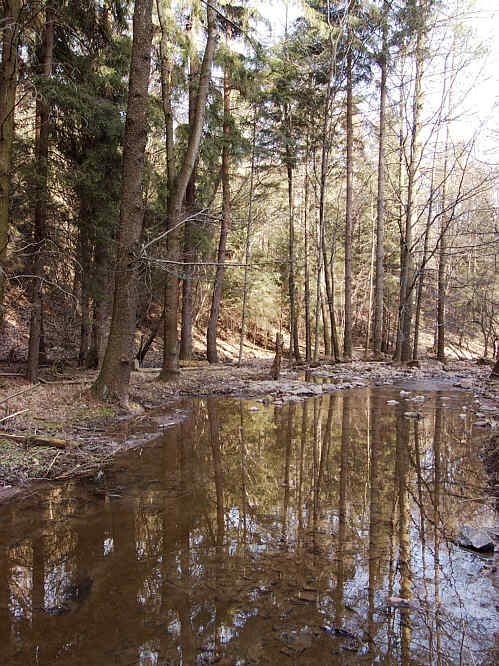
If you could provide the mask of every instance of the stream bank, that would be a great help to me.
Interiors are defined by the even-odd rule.
[[[0,417],[10,417],[2,423],[5,434],[28,438],[33,435],[54,438],[67,443],[63,449],[41,446],[28,446],[0,437],[0,502],[10,500],[32,484],[47,480],[63,480],[78,476],[95,474],[112,460],[116,454],[146,443],[158,435],[161,429],[182,419],[182,410],[177,410],[175,404],[181,397],[206,396],[265,397],[266,401],[279,404],[335,391],[366,386],[380,386],[402,381],[436,382],[471,393],[475,401],[476,423],[483,427],[484,442],[499,420],[499,386],[489,382],[490,367],[468,361],[450,361],[445,365],[433,360],[420,361],[417,367],[402,367],[386,362],[356,361],[331,365],[324,361],[311,368],[284,366],[280,381],[269,380],[271,361],[255,359],[239,368],[233,364],[210,365],[202,363],[185,368],[175,381],[164,383],[156,381],[157,373],[150,369],[132,372],[130,397],[144,408],[145,413],[135,417],[110,404],[97,402],[87,390],[96,374],[86,371],[69,369],[55,377],[50,375],[43,383],[31,388],[21,376],[13,374],[13,369],[1,375],[0,403],[4,410]],[[159,409],[165,422],[158,423],[153,412]],[[128,438],[130,427],[141,434]]]

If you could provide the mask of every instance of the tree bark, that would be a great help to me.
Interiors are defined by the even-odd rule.
[[[240,367],[242,362],[246,320],[247,312],[247,305],[249,286],[249,270],[251,250],[251,234],[252,212],[254,186],[255,164],[256,140],[257,116],[256,102],[254,106],[253,121],[252,144],[250,175],[250,183],[246,234],[245,255],[245,264],[243,290],[243,297],[241,323],[240,345],[239,348],[238,367]]]
[[[349,43],[347,55],[347,97],[346,120],[346,197],[345,224],[345,255],[344,264],[345,268],[344,303],[344,331],[343,350],[345,360],[351,360],[352,356],[352,189],[353,167],[353,103],[352,80],[353,76],[352,45]],[[349,26],[348,32],[349,42],[351,42],[351,30]]]
[[[79,366],[85,366],[87,362],[89,347],[91,330],[90,325],[90,305],[89,286],[91,265],[90,248],[90,239],[88,233],[88,227],[89,221],[86,209],[85,202],[82,201],[80,205],[80,223],[79,242],[80,268],[80,283],[81,287],[80,296],[81,320],[80,327],[80,345],[78,357],[78,362]]]
[[[21,32],[21,24],[19,20],[21,7],[21,0],[4,0],[3,4],[2,57],[0,68],[0,327],[3,321],[3,310],[6,262],[10,220],[9,193],[11,178],[11,164],[14,133],[15,102],[17,82],[19,45]]]
[[[180,359],[187,361],[192,359],[192,330],[193,308],[193,277],[196,254],[194,228],[194,221],[186,220],[184,230],[184,246],[183,250],[184,262],[184,275],[182,285],[182,310],[180,350]],[[195,111],[197,103],[197,81],[199,74],[199,62],[195,45],[191,43],[191,48],[189,68],[189,125],[191,132],[195,121]],[[186,189],[185,200],[186,213],[190,216],[195,212],[196,184],[196,162]],[[192,15],[188,27],[188,31],[192,40]]]
[[[378,163],[377,204],[376,237],[375,299],[374,308],[373,335],[373,349],[375,356],[379,358],[382,352],[383,324],[384,280],[384,201],[385,179],[385,136],[386,132],[385,121],[387,66],[388,53],[387,38],[388,1],[384,0],[383,8],[382,51],[380,58],[380,67],[381,73],[380,92],[379,127]]]
[[[210,314],[207,330],[207,359],[209,363],[218,363],[217,344],[217,331],[221,302],[224,276],[227,239],[231,221],[230,163],[230,122],[231,114],[230,101],[231,87],[229,66],[226,62],[224,69],[224,81],[223,100],[224,104],[223,125],[222,172],[222,217],[217,258],[217,262]],[[226,27],[226,49],[229,45],[231,36],[230,26]]]
[[[413,301],[413,237],[416,179],[419,160],[419,138],[421,127],[422,93],[422,83],[424,68],[425,25],[427,16],[423,16],[423,25],[418,28],[415,55],[415,68],[414,91],[412,103],[412,122],[409,161],[408,166],[407,196],[404,231],[401,246],[401,265],[399,319],[399,329],[397,349],[397,354],[403,363],[411,359],[411,338]],[[422,13],[426,15],[426,1],[422,0],[421,9]]]
[[[310,362],[312,359],[311,314],[310,307],[310,278],[309,255],[308,221],[309,195],[309,171],[310,149],[310,138],[307,132],[306,145],[304,181],[304,277],[304,294],[305,316],[305,351],[306,361]]]
[[[142,191],[144,167],[144,158],[147,135],[146,126],[152,40],[152,0],[136,0],[133,19],[133,41],[130,71],[128,104],[125,129],[122,188],[113,309],[111,328],[101,371],[91,390],[100,398],[115,401],[128,409],[129,405],[129,383],[132,363],[136,320],[137,292],[137,254],[143,221],[143,200]]]
[[[30,328],[26,376],[29,381],[36,382],[38,377],[40,354],[40,346],[42,327],[42,296],[44,272],[48,198],[49,117],[51,108],[45,98],[39,97],[36,104],[36,140],[37,176],[36,201],[34,215],[34,242],[35,252],[33,264],[33,285],[31,293],[31,309]],[[42,76],[46,79],[51,78],[53,57],[55,12],[53,3],[49,2],[46,7],[46,14],[41,53]]]
[[[424,273],[427,262],[429,238],[433,214],[433,193],[434,179],[435,157],[435,152],[434,154],[431,174],[430,193],[430,199],[428,203],[428,209],[427,218],[424,235],[423,252],[418,278],[418,283],[416,295],[413,350],[412,355],[413,360],[418,359],[419,349],[419,338],[420,322],[424,281]]]
[[[448,108],[444,153],[444,161],[442,191],[442,199],[441,203],[442,207],[439,247],[438,280],[437,315],[437,359],[441,361],[445,361],[445,332],[446,324],[445,320],[447,281],[446,275],[447,269],[447,234],[450,221],[444,211],[446,210],[448,165],[449,137],[449,118],[452,107],[452,87],[449,91]],[[447,78],[447,61],[444,73],[444,86]],[[452,59],[452,71],[454,68],[454,56]]]
[[[178,301],[178,279],[177,268],[180,255],[179,251],[180,247],[178,226],[182,203],[198,154],[211,72],[211,66],[216,46],[216,13],[212,6],[207,5],[207,19],[208,35],[200,73],[200,77],[195,115],[189,138],[187,149],[180,169],[168,198],[168,214],[167,227],[170,232],[168,238],[167,259],[169,266],[165,282],[165,309],[163,365],[160,375],[160,380],[167,380],[178,373],[177,333]]]
[[[296,362],[301,360],[299,348],[298,329],[297,321],[296,304],[295,271],[295,254],[294,231],[294,203],[293,180],[293,169],[291,152],[288,143],[286,146],[286,163],[288,190],[289,223],[288,236],[289,265],[288,286],[290,305],[290,355],[294,355]],[[287,112],[287,118],[286,122],[289,132],[289,112]]]

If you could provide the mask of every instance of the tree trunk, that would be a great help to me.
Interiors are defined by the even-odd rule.
[[[351,360],[352,356],[352,188],[353,166],[353,104],[352,81],[353,70],[352,57],[352,46],[349,42],[347,56],[347,97],[346,120],[346,196],[345,223],[345,256],[344,263],[345,267],[344,304],[344,331],[343,350],[345,360]],[[350,42],[351,33],[350,26],[348,32]]]
[[[379,136],[378,157],[377,211],[376,230],[376,255],[374,312],[373,331],[373,348],[375,356],[379,357],[382,350],[383,328],[384,275],[384,201],[385,179],[385,135],[386,131],[385,122],[387,65],[388,54],[387,37],[388,1],[384,0],[383,9],[383,19],[382,52],[380,58],[381,79],[380,84]]]
[[[329,333],[328,324],[325,306],[324,300],[321,293],[321,308],[323,327],[324,351],[326,358],[330,358],[332,355],[332,349],[331,338]]]
[[[110,301],[106,286],[109,281],[109,269],[110,259],[108,245],[110,239],[98,236],[95,241],[94,260],[93,314],[90,348],[87,357],[87,368],[100,369],[102,365],[105,341],[106,321],[108,313],[108,306]]]
[[[247,305],[249,286],[249,271],[251,248],[251,234],[252,212],[254,185],[255,163],[256,138],[257,118],[257,108],[255,102],[253,120],[252,145],[251,161],[250,172],[250,182],[247,223],[245,251],[245,268],[244,273],[243,296],[240,341],[238,363],[238,368],[242,365],[243,349],[247,311]]]
[[[49,124],[50,106],[43,97],[37,99],[36,108],[36,140],[37,176],[36,201],[34,215],[34,242],[35,254],[33,264],[33,285],[31,295],[31,313],[27,368],[26,375],[28,380],[32,382],[37,381],[39,368],[41,331],[42,331],[42,295],[44,272],[48,197],[48,165],[49,143]],[[54,39],[54,25],[55,17],[53,4],[47,2],[45,24],[42,44],[41,59],[43,77],[48,80],[51,76],[52,70]]]
[[[184,276],[182,284],[182,319],[181,326],[180,359],[187,361],[192,359],[192,330],[193,308],[193,283],[194,263],[197,255],[195,245],[194,222],[187,219],[184,230]],[[194,125],[197,100],[197,81],[199,74],[199,62],[195,46],[190,46],[194,52],[190,54],[189,75],[189,125],[191,132]],[[185,206],[188,217],[195,212],[196,168],[196,162],[186,189],[185,200]],[[192,18],[188,28],[190,35],[192,30]]]
[[[422,82],[424,66],[425,28],[426,18],[418,31],[415,54],[416,61],[415,67],[414,91],[412,107],[412,121],[410,151],[408,169],[407,196],[405,215],[405,226],[401,248],[400,304],[399,309],[399,348],[400,360],[405,362],[411,359],[411,338],[413,301],[413,235],[416,188],[416,178],[419,160],[419,143],[422,103]],[[425,15],[426,7],[422,5],[421,10]]]
[[[19,18],[21,7],[21,0],[3,0],[3,22],[2,59],[0,69],[0,327],[3,321],[3,309],[5,278],[5,269],[10,222],[9,193],[11,177],[11,163],[14,132],[15,102],[18,66],[18,54],[21,29]]]
[[[419,272],[416,299],[414,333],[414,337],[412,357],[414,361],[418,358],[419,350],[419,338],[420,322],[424,281],[424,273],[427,262],[429,238],[433,214],[433,193],[434,179],[435,153],[434,153],[431,176],[430,193],[430,199],[428,203],[428,209],[427,218],[424,235],[423,254]]]
[[[335,328],[334,297],[334,289],[331,283],[328,264],[327,251],[325,240],[325,201],[327,173],[329,160],[328,131],[328,123],[331,95],[331,81],[329,77],[327,88],[322,127],[321,166],[319,200],[319,222],[320,246],[322,253],[322,261],[324,272],[324,278],[331,328],[331,342]],[[335,347],[326,343],[328,336],[325,329],[325,353],[327,357],[331,356],[333,361],[338,361],[338,357]],[[329,346],[329,352],[326,351]]]
[[[85,366],[87,362],[90,339],[90,305],[89,286],[91,265],[90,248],[90,240],[88,234],[88,228],[89,220],[86,211],[85,203],[81,201],[80,210],[79,254],[80,256],[80,282],[81,286],[80,297],[81,316],[80,333],[80,346],[78,358],[78,362],[79,366]]]
[[[312,358],[311,318],[310,307],[310,279],[308,225],[309,193],[309,171],[310,149],[310,138],[307,132],[306,145],[304,181],[304,271],[304,293],[305,315],[305,337],[306,361],[310,362]]]
[[[113,400],[128,408],[129,383],[132,363],[136,320],[137,290],[137,274],[138,264],[136,260],[143,222],[143,207],[142,184],[144,169],[144,158],[147,135],[148,90],[152,41],[152,0],[136,0],[133,19],[133,41],[130,71],[128,103],[125,130],[122,189],[119,233],[118,237],[112,322],[105,355],[100,373],[92,389],[99,398]]]
[[[294,356],[296,361],[301,360],[299,346],[296,306],[295,269],[294,217],[293,167],[290,147],[286,144],[286,162],[288,190],[289,225],[288,234],[289,267],[288,282],[288,286],[290,305],[290,354]]]
[[[211,72],[211,66],[216,46],[216,13],[212,6],[207,5],[207,19],[208,35],[203,60],[201,65],[194,120],[189,137],[188,145],[181,168],[169,193],[168,202],[168,214],[167,227],[170,232],[168,238],[167,259],[169,266],[165,282],[165,309],[163,366],[160,375],[160,380],[167,380],[178,373],[177,335],[178,285],[177,267],[179,260],[179,236],[178,227],[182,203],[198,154]],[[166,22],[161,21],[163,34],[167,29]]]
[[[446,127],[446,133],[444,153],[444,161],[442,191],[442,200],[441,223],[439,245],[438,282],[437,313],[437,359],[441,361],[445,361],[445,315],[447,282],[446,278],[447,260],[447,234],[450,221],[445,213],[446,208],[448,168],[449,134],[449,119],[452,107],[452,83],[449,91],[448,108]],[[444,73],[444,86],[447,81],[447,61]],[[454,58],[453,56],[451,69],[454,70]]]
[[[231,87],[229,66],[226,62],[224,69],[224,84],[223,99],[224,103],[223,126],[222,171],[222,217],[217,258],[217,262],[210,314],[207,330],[207,359],[209,363],[218,363],[217,346],[217,330],[222,296],[227,238],[230,226],[231,218],[230,167],[230,122],[231,116],[230,101]],[[226,27],[226,49],[228,49],[230,41],[230,26]]]

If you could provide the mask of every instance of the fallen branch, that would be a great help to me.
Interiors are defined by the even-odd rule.
[[[6,439],[21,443],[27,446],[41,446],[54,447],[64,449],[81,445],[77,442],[72,442],[58,438],[36,435],[14,435],[0,431],[0,439]]]
[[[0,422],[16,417],[16,416],[26,412],[29,411],[29,408],[25,408],[27,409],[20,410],[14,413],[1,418],[0,417]]]
[[[31,385],[19,391],[4,398],[0,400],[0,404],[2,404],[12,398],[32,390],[33,390],[41,385],[38,382],[37,384]]]
[[[50,380],[44,380],[40,379],[44,385],[75,385],[85,383],[90,383],[96,380],[93,378],[81,378],[83,379],[61,380],[52,381]]]

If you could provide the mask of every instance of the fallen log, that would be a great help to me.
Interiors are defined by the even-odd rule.
[[[13,435],[13,434],[0,431],[0,439],[6,439],[20,443],[29,446],[42,446],[53,447],[65,449],[81,445],[79,442],[73,442],[58,438],[39,435]]]

